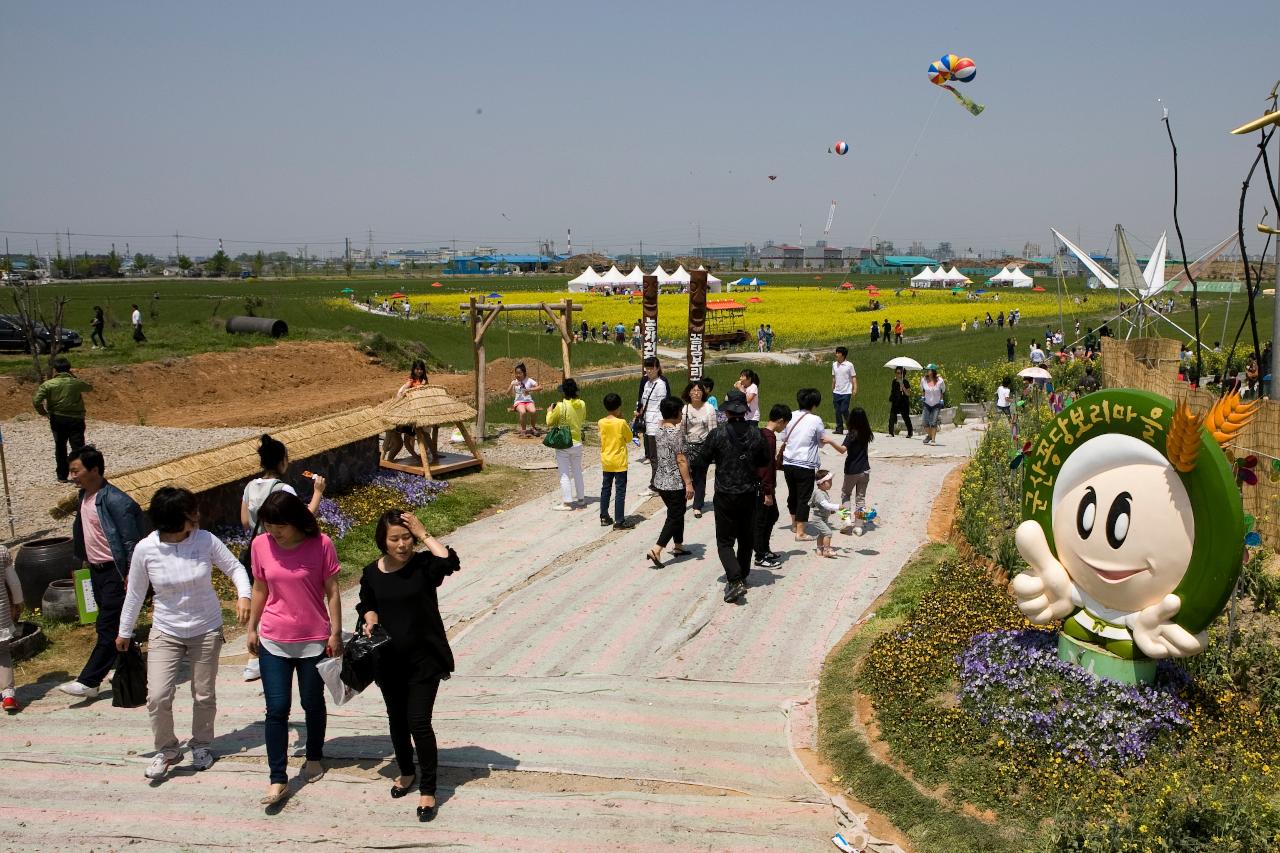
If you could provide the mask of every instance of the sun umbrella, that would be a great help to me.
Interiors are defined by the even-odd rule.
[[[348,287],[341,290],[341,293],[347,294],[356,292],[353,289]]]
[[[1027,367],[1017,373],[1019,377],[1048,380],[1052,378],[1050,372],[1041,367]]]
[[[762,303],[763,300],[759,297],[751,297],[747,302],[754,303]]]
[[[642,296],[642,291],[638,290],[636,290],[631,292],[630,296]]]
[[[497,292],[491,292],[488,296],[487,298],[501,298],[501,294]]]
[[[402,292],[396,291],[398,292],[393,293],[389,298],[393,299],[397,299],[406,298]]]
[[[1040,293],[1046,292],[1044,288],[1037,285],[1032,288],[1033,293],[1034,292],[1042,292]]]
[[[974,290],[975,295],[981,295],[986,293],[987,291],[984,289]]]
[[[911,358],[903,356],[899,356],[892,359],[884,365],[887,368],[893,368],[902,367],[908,370],[923,370],[922,364]]]
[[[437,281],[438,282],[434,282],[429,286],[437,288],[442,287],[441,283]]]
[[[846,281],[840,285],[840,289],[852,289],[853,285],[850,282]]]

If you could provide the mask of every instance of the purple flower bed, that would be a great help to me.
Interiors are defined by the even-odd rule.
[[[379,470],[367,484],[382,486],[399,492],[411,506],[420,507],[431,503],[437,496],[448,488],[448,481],[428,480],[421,476],[399,471]]]
[[[1161,664],[1155,685],[1132,686],[1097,678],[1075,665],[1057,659],[1057,634],[1032,629],[977,634],[959,658],[962,703],[977,719],[1011,741],[1035,745],[1073,761],[1095,767],[1125,767],[1142,761],[1159,735],[1186,727],[1188,704],[1177,695],[1186,684],[1185,672],[1175,666]]]
[[[324,528],[326,533],[332,538],[344,538],[349,531],[355,526],[355,522],[340,506],[337,500],[329,497],[323,497],[317,507],[316,518]]]

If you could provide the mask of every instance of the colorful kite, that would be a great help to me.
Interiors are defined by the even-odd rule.
[[[982,104],[977,104],[950,84],[949,81],[964,83],[971,82],[976,76],[976,66],[972,59],[959,57],[954,54],[947,54],[930,64],[928,72],[931,82],[951,92],[956,99],[974,116],[980,115],[985,108]]]

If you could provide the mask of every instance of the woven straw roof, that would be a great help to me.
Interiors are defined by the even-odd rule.
[[[404,396],[381,404],[378,408],[386,427],[403,426],[430,427],[467,421],[476,418],[476,412],[473,408],[450,397],[443,387],[426,385],[408,390]]]
[[[474,409],[451,398],[444,389],[435,385],[411,389],[403,398],[337,415],[322,417],[291,426],[271,434],[287,446],[291,459],[299,460],[381,434],[387,429],[399,425],[427,427],[470,420],[476,417]],[[198,493],[259,474],[260,466],[257,450],[259,439],[254,437],[159,464],[110,477],[110,482],[128,494],[145,509],[156,490],[163,486],[179,486]],[[52,513],[60,518],[76,511],[76,500],[74,496],[61,502]]]

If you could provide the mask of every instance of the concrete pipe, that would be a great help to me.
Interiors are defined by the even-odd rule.
[[[262,334],[276,338],[288,335],[288,326],[283,320],[275,319],[244,316],[234,316],[228,318],[226,322],[226,329],[227,333]]]

